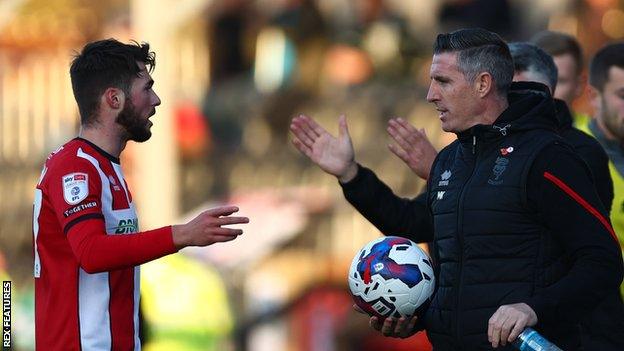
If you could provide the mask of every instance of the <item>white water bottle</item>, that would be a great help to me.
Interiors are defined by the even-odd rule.
[[[516,338],[512,344],[520,351],[562,351],[560,348],[546,339],[540,334],[532,328],[528,327]]]

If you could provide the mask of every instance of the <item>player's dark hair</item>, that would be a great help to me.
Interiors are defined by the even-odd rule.
[[[524,42],[516,42],[508,44],[513,59],[515,72],[530,72],[539,76],[545,81],[548,82],[549,87],[553,92],[556,87],[558,76],[558,70],[552,57],[543,50],[533,44]]]
[[[434,45],[434,54],[453,52],[458,52],[458,65],[460,70],[464,75],[468,81],[474,81],[478,74],[484,72],[488,72],[492,77],[494,81],[496,89],[499,95],[506,95],[513,78],[514,71],[513,62],[507,45],[498,34],[479,28],[471,28],[469,29],[462,29],[449,33],[439,34]]]
[[[613,43],[605,46],[596,53],[590,63],[590,74],[589,81],[590,85],[599,91],[603,91],[605,85],[609,79],[609,69],[614,66],[619,68],[624,69],[624,43]]]
[[[70,71],[73,93],[78,105],[82,125],[90,125],[95,121],[99,106],[100,99],[105,90],[112,87],[120,89],[129,97],[132,80],[139,75],[140,69],[136,62],[143,62],[150,73],[155,68],[155,54],[149,50],[149,44],[133,42],[129,44],[125,44],[113,39],[107,39],[89,43],[83,48],[81,53],[77,54],[72,62]]]
[[[582,72],[584,64],[583,53],[580,45],[574,36],[565,33],[550,31],[542,31],[533,36],[532,40],[530,41],[552,56],[559,56],[567,54],[571,55],[575,62],[576,68],[576,73],[579,74]]]

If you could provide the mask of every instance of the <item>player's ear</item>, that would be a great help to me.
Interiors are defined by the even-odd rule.
[[[104,92],[102,97],[103,101],[107,107],[113,110],[119,110],[123,108],[125,99],[125,95],[123,91],[117,88],[111,87],[112,88],[107,88]]]

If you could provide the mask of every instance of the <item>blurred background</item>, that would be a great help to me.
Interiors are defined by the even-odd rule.
[[[142,306],[144,350],[314,350],[431,350],[423,333],[405,340],[384,339],[368,327],[368,319],[352,310],[346,276],[353,256],[363,244],[381,234],[344,201],[336,179],[323,173],[292,147],[288,133],[289,119],[299,113],[309,114],[335,135],[339,113],[346,113],[358,161],[370,167],[401,196],[414,197],[424,186],[387,148],[386,120],[399,115],[425,130],[438,148],[455,138],[440,131],[436,111],[425,102],[432,44],[436,34],[464,27],[479,26],[499,33],[507,40],[527,40],[536,32],[548,29],[574,34],[582,44],[587,58],[607,42],[624,38],[624,12],[621,0],[184,0],[0,0],[0,275],[13,281],[13,341],[16,350],[31,350],[34,346],[32,251],[32,195],[45,157],[77,133],[79,121],[68,74],[71,57],[87,42],[110,37],[149,42],[157,57],[154,88],[161,98],[151,140],[144,144],[128,144],[121,161],[138,207],[142,230],[185,221],[203,209],[224,203],[240,205],[240,214],[252,218],[242,237],[234,242],[201,249],[190,249],[142,266]],[[574,110],[591,113],[583,96],[575,103]]]

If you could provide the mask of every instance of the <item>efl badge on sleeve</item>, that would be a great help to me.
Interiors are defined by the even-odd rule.
[[[88,175],[84,173],[73,173],[64,175],[62,179],[64,192],[64,198],[67,203],[71,205],[77,204],[84,200],[88,195]]]

